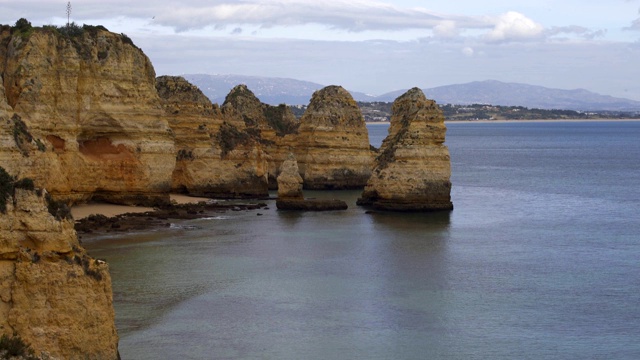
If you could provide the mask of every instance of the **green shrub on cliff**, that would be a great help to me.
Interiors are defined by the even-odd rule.
[[[263,105],[263,112],[266,119],[270,127],[276,131],[277,136],[283,136],[287,134],[292,134],[297,132],[300,123],[293,122],[286,119],[285,115],[288,110],[287,105],[281,104],[278,106]]]
[[[35,190],[35,185],[33,180],[29,178],[25,178],[18,180],[14,177],[7,173],[4,168],[0,167],[0,212],[5,213],[8,200],[12,198],[16,189]]]
[[[6,205],[8,200],[13,196],[14,188],[14,178],[6,172],[4,168],[0,167],[0,212],[5,213],[6,211]]]
[[[34,355],[34,352],[31,348],[29,344],[24,341],[21,337],[16,334],[10,337],[5,334],[0,337],[0,359],[12,359],[16,358],[30,360],[38,360],[39,358]]]
[[[29,21],[24,18],[20,18],[11,29],[12,33],[12,34],[21,36],[24,39],[28,38],[32,33],[33,33],[34,29]]]
[[[14,182],[14,188],[21,189],[29,190],[31,191],[35,190],[35,185],[33,180],[29,178],[24,178]]]
[[[251,140],[251,136],[245,132],[240,131],[236,127],[225,122],[221,126],[218,134],[217,135],[217,140],[220,146],[222,151],[222,155],[224,156],[231,151],[236,148],[236,146],[249,143]]]
[[[72,219],[71,211],[67,204],[63,202],[54,200],[48,192],[45,197],[47,201],[47,205],[49,213],[53,216],[60,221],[64,219]]]

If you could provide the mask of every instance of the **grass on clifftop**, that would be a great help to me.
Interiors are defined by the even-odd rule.
[[[24,40],[28,39],[37,30],[47,31],[72,41],[74,45],[82,55],[86,55],[91,53],[78,40],[86,33],[94,37],[101,31],[110,32],[107,28],[101,25],[90,25],[84,24],[81,26],[73,22],[66,25],[59,26],[53,25],[45,25],[41,27],[33,27],[31,23],[25,18],[20,18],[11,29],[11,34],[19,36]],[[139,49],[127,35],[121,32],[120,36],[123,43],[128,44],[137,49]]]

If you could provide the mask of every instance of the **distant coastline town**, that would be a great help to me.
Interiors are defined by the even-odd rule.
[[[448,104],[439,105],[443,112],[446,120],[453,121],[502,120],[587,120],[594,119],[617,120],[640,119],[640,111],[579,111],[573,110],[528,108],[521,106],[504,106],[484,104],[458,105]],[[357,102],[366,122],[390,122],[392,102]],[[293,105],[289,106],[296,117],[300,118],[308,106],[305,105]]]

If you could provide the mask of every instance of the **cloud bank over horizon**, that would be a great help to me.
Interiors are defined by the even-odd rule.
[[[100,24],[115,32],[126,33],[148,54],[159,74],[210,73],[289,77],[326,84],[337,83],[353,90],[377,94],[414,86],[426,87],[489,79],[569,89],[582,88],[606,94],[640,100],[640,69],[640,0],[616,0],[606,3],[565,0],[562,4],[526,0],[480,3],[462,0],[455,3],[436,1],[426,6],[422,0],[325,0],[321,2],[305,0],[175,1],[111,1],[85,0],[72,2],[71,20],[77,23]],[[33,0],[13,1],[0,0],[0,23],[11,24],[23,16],[36,25],[66,23],[66,3]]]

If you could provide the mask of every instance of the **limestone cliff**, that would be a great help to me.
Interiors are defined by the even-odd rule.
[[[361,113],[356,103],[348,92],[339,86],[330,86],[316,92],[312,98],[306,112],[298,123],[288,108],[283,105],[276,107],[264,104],[244,85],[238,85],[228,94],[222,108],[232,108],[240,115],[247,130],[254,138],[258,139],[269,156],[269,187],[275,190],[277,183],[276,179],[280,172],[280,165],[286,160],[289,153],[294,153],[299,165],[305,188],[316,189],[335,189],[356,188],[364,186],[371,172],[373,157],[370,148],[366,126]]]
[[[366,125],[356,102],[346,90],[338,86],[328,86],[314,93],[307,109],[301,118],[295,153],[304,180],[305,188],[314,189],[337,189],[356,188],[364,186],[371,173],[372,158]]]
[[[221,197],[256,197],[268,195],[267,182],[267,157],[258,141],[247,132],[241,116],[231,108],[220,109],[217,104],[213,104],[200,90],[181,77],[163,76],[157,79],[156,87],[165,111],[165,116],[175,136],[175,143],[177,152],[175,168],[172,175],[172,190],[198,196]]]
[[[279,166],[286,160],[287,156],[296,147],[296,139],[299,122],[288,107],[283,104],[276,106],[262,103],[246,85],[238,85],[229,92],[223,104],[223,109],[237,114],[236,118],[244,120],[238,127],[244,126],[253,137],[261,143],[263,149],[268,155],[268,179],[270,189],[277,189],[276,179],[279,173]]]
[[[64,217],[66,213],[47,200],[45,190],[10,189],[4,207],[0,209],[0,334],[12,335],[16,334],[29,343],[36,353],[45,352],[56,358],[65,359],[118,359],[118,338],[115,327],[111,283],[108,266],[105,262],[89,257],[79,243],[71,219]],[[0,191],[6,190],[6,182],[2,183]]]
[[[90,26],[63,28],[48,27],[35,28],[23,23],[21,27],[0,26],[0,69],[5,95],[0,97],[0,103],[6,103],[3,125],[0,130],[0,164],[18,176],[33,178],[38,186],[45,187],[57,198],[72,201],[86,200],[92,197],[114,202],[150,204],[168,201],[168,194],[171,184],[171,174],[175,165],[175,152],[172,133],[166,121],[155,86],[155,74],[149,59],[126,36],[112,33],[101,27]]]
[[[450,181],[451,171],[449,151],[444,144],[446,129],[442,112],[434,101],[427,99],[420,89],[413,88],[395,100],[392,107],[392,116],[388,135],[383,142],[375,162],[374,171],[365,188],[361,199],[357,200],[359,205],[371,205],[380,209],[404,211],[418,211],[449,210],[453,209],[450,197],[451,185]]]

